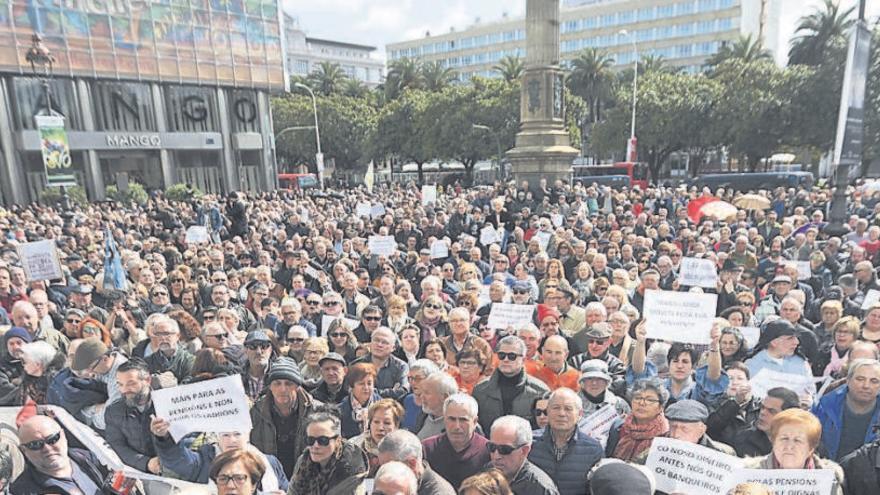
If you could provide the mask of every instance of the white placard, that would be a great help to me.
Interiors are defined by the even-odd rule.
[[[880,291],[874,289],[870,289],[865,296],[864,300],[861,307],[862,310],[867,310],[879,301],[880,301]]]
[[[480,243],[485,246],[488,246],[494,243],[498,243],[502,242],[503,238],[503,234],[492,226],[489,225],[480,230]]]
[[[653,474],[657,483],[656,490],[660,492],[690,494],[704,493],[709,494],[727,493],[732,474],[742,469],[743,463],[741,459],[692,443],[664,437],[654,437],[645,465]]]
[[[732,475],[729,488],[733,488],[736,484],[754,482],[767,486],[774,495],[831,495],[835,480],[834,471],[827,469],[813,469],[809,470],[797,469],[741,469]]]
[[[488,320],[488,327],[496,329],[505,329],[511,326],[515,327],[525,322],[531,322],[534,310],[534,305],[523,305],[503,303],[493,303]]]
[[[430,249],[431,251],[431,259],[446,259],[449,255],[449,247],[444,240],[435,240],[432,244]]]
[[[61,265],[55,241],[51,240],[45,240],[41,241],[33,242],[18,245],[18,251],[19,258],[28,281],[34,281],[58,279],[63,277]]]
[[[692,258],[682,258],[679,280],[680,285],[703,287],[704,288],[716,288],[718,277],[715,263],[708,259]]]
[[[310,265],[306,265],[304,272],[307,276],[311,277],[314,280],[318,280],[321,272],[317,269],[313,267]]]
[[[423,185],[421,189],[422,203],[423,207],[433,203],[436,203],[437,199],[437,185]]]
[[[647,322],[647,338],[700,345],[710,345],[710,333],[716,313],[717,294],[700,294],[685,292],[646,290],[644,301],[644,317]]]
[[[308,222],[310,219],[310,211],[306,208],[302,208],[300,212],[301,221],[304,222]]]
[[[808,280],[812,277],[812,270],[809,261],[789,261],[784,264],[794,266],[797,268],[798,278],[799,281]]]
[[[385,214],[386,212],[385,208],[383,204],[379,203],[380,204],[373,204],[370,210],[370,215],[372,218],[376,218],[381,216]]]
[[[208,232],[207,227],[203,226],[190,226],[186,231],[185,239],[185,243],[189,244],[193,244],[208,243],[210,240]]]
[[[607,404],[584,419],[579,424],[578,429],[585,432],[591,437],[600,442],[603,448],[606,446],[608,434],[614,422],[619,416],[616,407],[611,404]]]
[[[785,373],[767,369],[763,369],[750,378],[750,383],[753,396],[760,399],[766,396],[768,390],[778,387],[786,388],[795,392],[800,396],[808,395],[811,396],[815,395],[815,386],[812,377],[804,375],[800,375]]]
[[[347,328],[352,331],[360,325],[360,321],[356,319],[346,318],[347,317],[336,316],[322,315],[321,333],[322,334],[318,336],[325,336],[328,334],[330,325],[335,321],[341,317],[343,321],[343,325]]]
[[[252,426],[247,399],[240,377],[234,375],[191,384],[152,391],[152,398],[157,417],[168,420],[170,424],[169,432],[176,442],[190,432],[202,432],[215,433],[236,431],[241,432],[249,432]]]
[[[562,226],[563,224],[564,219],[562,215],[560,214],[552,214],[551,216],[551,220],[554,226],[558,228]]]
[[[371,205],[368,203],[358,203],[356,206],[356,215],[360,217],[369,217],[371,213]]]
[[[397,251],[397,244],[393,236],[369,236],[368,245],[369,250],[372,255],[378,255],[391,256]]]
[[[480,289],[478,296],[478,303],[479,307],[483,307],[491,302],[490,291],[490,285],[483,285]]]
[[[753,348],[757,345],[760,338],[760,327],[738,327],[744,338],[749,349]]]
[[[534,238],[538,241],[540,246],[543,251],[546,251],[553,234],[549,232],[538,231],[534,234]]]

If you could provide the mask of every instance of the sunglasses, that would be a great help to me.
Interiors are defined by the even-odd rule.
[[[227,333],[223,333],[219,334],[207,335],[209,337],[213,337],[217,339],[218,340],[224,340],[228,338],[229,334]]]
[[[75,325],[80,323],[82,321],[79,319],[69,318],[65,320],[68,323],[75,324]]]
[[[347,336],[347,334],[346,333],[338,332],[336,333],[334,333],[330,334],[330,337],[333,338],[346,338]]]
[[[208,314],[204,314],[203,316],[203,320],[206,321],[212,321],[216,319],[216,315]]]
[[[517,353],[513,352],[497,352],[497,355],[500,361],[501,360],[516,361],[521,355]]]
[[[511,454],[518,449],[522,447],[520,444],[520,446],[500,445],[493,442],[489,442],[487,447],[490,453],[498,452],[500,454],[506,456]]]
[[[311,306],[317,306],[321,304],[321,301],[308,301],[308,303],[307,304]]]
[[[376,322],[381,321],[382,318],[379,316],[366,316],[362,318],[366,321],[371,321]]]
[[[305,342],[306,339],[304,338],[287,338],[287,342],[294,343],[300,343]]]
[[[323,305],[329,307],[336,306],[340,304],[338,301],[330,301],[322,303],[325,304]]]
[[[605,344],[608,340],[607,338],[603,339],[594,339],[590,338],[592,339],[587,339],[587,343],[590,344],[600,345]]]
[[[520,295],[524,295],[529,294],[530,291],[528,290],[515,290],[514,289],[513,294]]]
[[[164,296],[168,296],[168,293],[166,292],[154,292],[152,295],[152,297]]]
[[[537,408],[535,410],[535,416],[545,416],[548,414],[547,409],[543,409]]]
[[[20,444],[25,448],[32,451],[37,451],[41,450],[44,446],[49,445],[53,445],[57,443],[61,438],[61,431],[59,431],[54,434],[43,439],[34,440],[29,442],[24,443]]]
[[[176,279],[170,279],[171,283],[180,283],[184,282],[184,280],[179,278],[174,278]]]
[[[438,310],[442,309],[442,306],[433,304],[426,304],[425,307],[428,308],[436,310]]]
[[[271,343],[267,343],[263,342],[265,343],[255,343],[247,344],[245,347],[250,350],[263,350],[267,349],[271,347]]]
[[[306,446],[313,446],[316,442],[321,446],[328,446],[332,440],[338,439],[338,435],[334,435],[332,436],[316,436],[318,437],[308,436],[306,438]]]

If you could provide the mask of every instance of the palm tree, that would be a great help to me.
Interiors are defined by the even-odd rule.
[[[825,0],[823,9],[815,9],[813,13],[800,19],[789,52],[789,60],[790,64],[817,65],[828,59],[830,49],[846,46],[846,36],[854,22],[852,15],[854,7],[842,11],[839,5],[834,0]]]
[[[707,60],[707,65],[715,67],[729,59],[740,59],[748,63],[765,60],[772,60],[772,55],[770,51],[765,49],[759,39],[753,39],[751,35],[741,36],[732,43],[725,43],[721,47],[714,55]]]
[[[520,57],[512,56],[508,55],[500,59],[498,63],[493,68],[494,71],[499,73],[508,83],[518,81],[524,71],[524,63]]]
[[[369,88],[361,81],[354,78],[348,78],[343,81],[340,89],[342,94],[356,98],[361,98],[369,93]]]
[[[308,77],[309,85],[314,90],[325,95],[329,95],[338,91],[342,84],[348,77],[344,72],[339,64],[323,61],[318,65]]]
[[[420,67],[420,71],[425,89],[433,92],[440,91],[450,85],[453,81],[457,80],[456,74],[449,68],[444,66],[438,61],[423,63]]]
[[[673,72],[675,69],[667,65],[666,60],[662,55],[658,56],[653,54],[648,54],[641,57],[638,63],[639,75],[647,74],[653,72]]]
[[[393,61],[389,63],[386,78],[384,85],[386,97],[389,100],[395,99],[404,89],[411,88],[419,88],[423,86],[423,78],[420,70],[418,61],[411,58],[404,57]]]
[[[600,122],[602,109],[610,94],[611,80],[611,69],[615,60],[606,52],[591,48],[583,49],[570,63],[571,70],[568,79],[568,86],[571,92],[587,102],[589,109],[590,123]]]

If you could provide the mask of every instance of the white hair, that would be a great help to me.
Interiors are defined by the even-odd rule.
[[[430,376],[440,371],[438,366],[432,361],[426,358],[422,358],[415,361],[409,367],[409,372],[420,372],[426,377]]]
[[[403,481],[407,487],[406,495],[416,495],[418,490],[418,481],[413,471],[407,465],[400,462],[392,461],[380,466],[375,476],[374,484],[378,484],[384,481],[397,483]]]
[[[514,430],[517,445],[531,445],[533,438],[533,434],[531,426],[528,420],[518,416],[508,415],[497,418],[493,423],[491,427],[490,433],[498,428],[509,428]]]
[[[464,407],[471,418],[476,418],[478,415],[478,404],[472,396],[464,393],[455,393],[446,398],[443,405],[443,412],[445,416],[449,407],[453,405]]]
[[[422,444],[418,437],[412,433],[406,430],[398,429],[384,437],[380,442],[378,446],[378,454],[387,453],[395,460],[401,462],[407,462],[411,460],[422,461]]]
[[[439,393],[444,396],[448,397],[458,392],[458,385],[455,379],[450,375],[446,373],[435,373],[425,378],[421,385],[422,388],[431,384],[436,384]]]
[[[28,360],[41,364],[44,369],[49,365],[56,356],[58,352],[52,345],[44,341],[34,341],[36,342],[27,343],[22,346],[21,349],[22,356]]]

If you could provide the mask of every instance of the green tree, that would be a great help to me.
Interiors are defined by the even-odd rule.
[[[880,158],[880,26],[874,28],[871,48],[872,57],[866,89],[865,112],[862,165],[861,176],[866,176],[869,163]]]
[[[316,92],[328,96],[338,91],[348,77],[344,72],[339,64],[323,61],[310,73],[307,79],[311,88]]]
[[[648,54],[641,57],[638,63],[639,72],[640,76],[652,72],[674,72],[678,70],[669,66],[664,56],[656,56],[653,54]]]
[[[448,67],[445,67],[438,61],[422,63],[419,69],[424,86],[426,90],[434,92],[440,91],[451,85],[456,79],[456,75],[454,71]]]
[[[817,65],[829,61],[829,57],[840,54],[847,44],[847,35],[854,22],[852,17],[853,7],[843,11],[835,0],[825,0],[823,8],[816,8],[813,13],[801,18],[795,32],[796,36],[792,39],[789,57],[789,64]],[[840,59],[836,59],[834,63],[840,63]]]
[[[396,98],[406,89],[419,89],[423,87],[424,82],[423,77],[418,61],[415,59],[404,57],[393,61],[388,64],[388,69],[385,82],[383,86],[385,94],[387,100],[392,100]]]
[[[508,55],[500,59],[497,64],[493,67],[493,71],[499,73],[504,80],[509,83],[515,82],[519,80],[523,73],[525,68],[524,63],[520,57]]]
[[[567,85],[570,93],[584,102],[585,110],[581,116],[579,124],[581,136],[590,136],[594,125],[602,120],[606,106],[612,99],[614,79],[611,69],[614,63],[613,59],[607,52],[590,47],[579,52],[571,62],[571,70],[567,79]],[[585,154],[591,154],[592,150],[587,142],[581,142]]]
[[[429,106],[431,93],[415,89],[406,89],[397,98],[389,102],[383,107],[378,119],[373,148],[377,157],[390,157],[401,163],[413,162],[418,166],[418,182],[423,184],[423,168],[424,164],[438,157],[438,136],[434,132],[439,122],[438,117],[427,112]]]
[[[729,59],[737,59],[742,60],[748,63],[752,62],[772,60],[772,55],[770,51],[764,48],[760,40],[752,38],[751,34],[744,36],[740,36],[737,40],[732,43],[724,43],[719,50],[707,60],[707,65],[714,67]]]
[[[370,94],[370,89],[362,82],[354,78],[346,78],[343,82],[340,88],[340,94],[354,98],[365,98]]]

